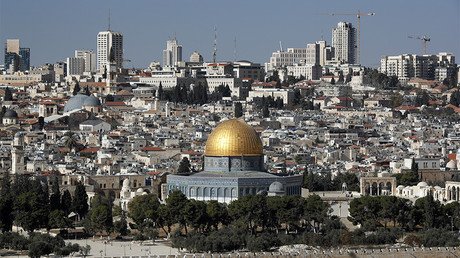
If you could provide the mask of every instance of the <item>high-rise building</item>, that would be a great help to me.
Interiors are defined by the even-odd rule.
[[[332,46],[335,50],[335,57],[336,61],[343,63],[355,64],[357,59],[356,38],[356,30],[351,23],[339,22],[336,28],[333,28],[332,33]]]
[[[123,65],[123,36],[121,33],[115,32],[109,30],[107,31],[103,31],[98,33],[97,38],[97,68],[100,73],[104,73],[110,61],[111,55],[113,57],[115,65],[117,69],[121,69]]]
[[[30,66],[30,48],[21,48],[19,39],[7,39],[5,46],[5,50],[4,61],[5,69],[10,72],[23,71],[29,70]]]
[[[96,72],[97,68],[96,59],[96,53],[95,53],[91,50],[75,50],[75,58],[83,58],[84,60],[85,65],[84,72]]]
[[[84,58],[74,57],[70,57],[69,59],[68,57],[66,61],[67,65],[67,75],[82,75],[85,71],[85,60]]]
[[[30,69],[30,48],[20,48],[19,51],[19,70],[22,71],[26,71]]]
[[[163,66],[175,66],[178,62],[182,61],[182,45],[178,45],[176,38],[167,41],[167,45],[165,50],[163,50]]]
[[[456,66],[455,61],[455,56],[450,53],[440,53],[437,55],[419,55],[405,54],[394,56],[382,56],[380,64],[380,71],[388,76],[397,76],[400,81],[407,81],[413,77],[431,80],[435,79],[441,81],[454,75]]]
[[[203,63],[203,58],[201,54],[199,52],[195,51],[191,54],[190,58],[190,62],[195,63]]]

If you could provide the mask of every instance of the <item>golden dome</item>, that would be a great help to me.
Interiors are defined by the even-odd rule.
[[[263,155],[263,149],[261,140],[254,129],[243,121],[236,119],[230,119],[219,124],[213,131],[208,138],[206,145],[205,152],[205,156],[258,156]]]

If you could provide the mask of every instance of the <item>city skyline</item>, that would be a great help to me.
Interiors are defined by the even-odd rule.
[[[233,1],[228,5],[205,1],[196,2],[176,1],[152,3],[145,1],[128,2],[110,1],[111,5],[107,5],[107,1],[54,2],[50,1],[1,1],[0,6],[0,31],[2,43],[9,38],[18,38],[25,45],[31,48],[31,66],[62,61],[71,56],[76,49],[97,49],[96,42],[97,33],[108,28],[109,7],[111,15],[111,30],[124,34],[124,58],[132,60],[126,67],[147,67],[151,61],[162,61],[162,51],[167,40],[175,36],[183,47],[183,59],[188,60],[191,53],[196,50],[203,56],[205,61],[211,61],[214,36],[214,26],[217,26],[217,61],[232,61],[234,57],[234,39],[237,39],[237,59],[245,59],[261,63],[267,62],[273,52],[279,50],[279,40],[285,49],[289,47],[306,47],[306,43],[314,43],[322,38],[331,44],[331,30],[341,21],[350,22],[356,27],[356,16],[331,16],[330,13],[375,12],[375,16],[361,18],[361,60],[363,65],[377,67],[381,56],[406,53],[421,54],[423,44],[407,37],[411,35],[420,36],[426,35],[431,38],[428,47],[428,53],[450,52],[457,56],[460,52],[460,2],[452,0],[439,2],[429,1],[410,1],[360,2],[344,1],[310,1],[306,2],[290,1],[282,4],[286,7],[281,9],[276,1],[265,1],[263,6],[251,2]],[[444,13],[430,20],[425,17],[436,8]],[[23,18],[17,19],[15,10],[22,10]],[[49,15],[43,10],[53,10]],[[379,35],[391,35],[391,39]]]

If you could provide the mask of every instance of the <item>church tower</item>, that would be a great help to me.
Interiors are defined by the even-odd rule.
[[[14,136],[13,143],[13,147],[11,151],[12,161],[12,168],[11,173],[14,174],[24,174],[25,170],[24,169],[25,166],[24,161],[24,152],[23,148],[24,144],[24,134],[23,132],[19,132]]]

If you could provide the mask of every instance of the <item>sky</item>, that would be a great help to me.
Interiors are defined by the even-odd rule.
[[[236,59],[257,62],[262,64],[268,61],[273,51],[279,50],[280,40],[284,49],[291,47],[303,47],[307,44],[323,39],[331,44],[331,29],[341,21],[351,22],[355,26],[357,21],[356,16],[332,16],[327,14],[338,13],[375,12],[375,16],[361,17],[361,61],[364,66],[378,67],[381,56],[408,53],[423,53],[421,40],[409,39],[408,35],[419,36],[426,35],[432,39],[428,44],[428,53],[451,52],[460,59],[460,0],[278,0],[144,0],[0,0],[0,41],[4,43],[9,38],[19,38],[22,47],[31,47],[31,64],[35,66],[64,60],[74,55],[74,49],[96,49],[96,33],[108,29],[108,18],[110,9],[111,29],[124,34],[124,58],[132,61],[124,67],[145,68],[151,61],[162,61],[162,52],[168,39],[175,36],[183,48],[183,59],[188,61],[190,54],[194,51],[201,53],[206,61],[211,61],[214,37],[214,27],[217,27],[217,60],[222,61],[233,61],[236,37]],[[2,63],[4,48],[1,48],[1,59]]]

